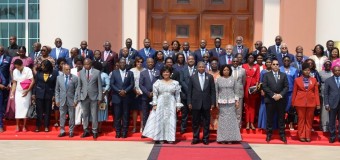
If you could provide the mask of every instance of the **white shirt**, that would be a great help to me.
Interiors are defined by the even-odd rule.
[[[56,59],[60,58],[59,57],[60,51],[61,53],[61,48],[56,48]]]
[[[124,82],[126,71],[126,69],[124,70],[119,69],[122,80],[122,82]]]
[[[194,66],[190,67],[189,65],[188,68],[190,76],[192,76],[194,72]]]
[[[202,73],[198,73],[200,85],[202,90],[203,90],[205,78],[205,73],[200,74]]]

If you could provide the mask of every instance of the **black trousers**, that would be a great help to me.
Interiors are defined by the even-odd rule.
[[[185,131],[187,129],[187,125],[189,114],[189,109],[187,104],[187,100],[186,99],[182,99],[181,101],[184,106],[181,108],[181,131]]]
[[[332,109],[330,109],[329,116],[329,126],[330,138],[335,138],[336,136],[336,118],[337,116],[339,123],[340,121],[340,103],[336,108]],[[338,132],[340,131],[340,125],[338,125]],[[338,133],[338,138],[340,138],[340,134]]]
[[[274,120],[274,116],[276,112],[278,116],[278,122],[279,132],[280,136],[285,136],[285,125],[284,121],[285,115],[285,108],[286,106],[285,99],[281,99],[277,101],[273,100],[270,101],[272,102],[266,104],[267,123],[267,135],[272,135],[273,126]]]
[[[126,100],[121,100],[121,102],[116,104],[114,104],[114,120],[115,128],[117,133],[124,132],[122,133],[127,133],[129,124],[129,110],[128,101]]]
[[[208,141],[209,139],[209,134],[210,116],[210,109],[207,110],[202,108],[199,110],[192,109],[192,115],[193,121],[192,125],[193,131],[193,140],[199,140],[199,134],[201,121],[203,118],[203,140]]]
[[[150,112],[152,108],[153,107],[149,104],[151,101],[151,99],[146,99],[148,100],[143,99],[142,102],[142,108],[143,118],[142,116],[143,122],[143,130],[145,126],[149,116]]]
[[[50,123],[50,118],[52,107],[52,99],[36,99],[36,111],[37,113],[36,126],[39,127],[41,126],[42,121],[44,121],[44,126],[45,128],[49,127]]]

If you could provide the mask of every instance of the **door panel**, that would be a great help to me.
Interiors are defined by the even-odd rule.
[[[160,14],[155,14],[150,17],[150,23],[148,29],[148,38],[150,39],[152,44],[151,45],[152,47],[157,49],[162,48],[162,43],[165,39],[166,26],[165,23],[166,23],[165,16]]]
[[[240,16],[234,16],[234,25],[233,23],[234,29],[234,37],[239,36],[239,35],[243,37],[244,41],[244,45],[250,48],[251,48],[253,43],[252,44],[253,34],[253,20],[252,16],[242,15]]]

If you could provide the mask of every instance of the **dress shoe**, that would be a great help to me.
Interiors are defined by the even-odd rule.
[[[69,134],[70,139],[71,138],[75,136],[74,135],[71,131]]]
[[[98,133],[93,133],[93,138],[96,139],[98,138]]]
[[[182,130],[181,129],[180,134],[183,134],[187,131],[183,130]]]
[[[329,141],[329,143],[334,143],[335,142],[335,138],[330,138]]]
[[[122,138],[127,138],[127,133],[123,133],[122,136]]]
[[[308,138],[307,137],[306,142],[311,142],[311,140],[312,139]]]
[[[36,126],[35,132],[39,132],[40,131],[38,126],[37,128]]]
[[[59,137],[63,137],[66,136],[66,133],[61,133],[57,136]]]
[[[1,126],[0,129],[0,133],[4,132],[4,130]]]
[[[280,138],[282,142],[284,142],[286,145],[287,141],[287,140],[285,136],[281,136]]]
[[[198,144],[199,142],[199,140],[192,140],[191,144],[194,145],[194,144]]]
[[[44,131],[47,132],[49,132],[49,129],[46,127]]]
[[[160,141],[155,141],[155,144],[160,144]]]
[[[266,142],[269,143],[271,139],[271,135],[267,135],[266,138]]]
[[[116,132],[116,134],[115,138],[120,138],[121,136],[119,132]]]
[[[90,136],[89,132],[84,132],[81,136],[81,138],[89,137]]]
[[[306,142],[306,139],[305,138],[301,138],[300,141],[302,142]]]
[[[203,144],[205,145],[209,145],[209,141],[207,140],[203,140]]]
[[[147,138],[147,137],[142,135],[141,138]]]

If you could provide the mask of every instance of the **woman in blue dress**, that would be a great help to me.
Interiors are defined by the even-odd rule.
[[[294,83],[294,79],[298,77],[298,73],[297,69],[291,66],[290,67],[291,61],[291,60],[288,56],[284,56],[286,57],[283,57],[283,66],[280,67],[280,72],[286,73],[288,81],[289,87],[289,89],[286,95],[286,98],[287,102],[285,111],[288,112],[288,116],[286,122],[290,124],[289,125],[290,130],[294,130],[293,122],[295,121],[295,114],[296,112],[293,107],[291,107],[292,94]]]
[[[267,124],[266,119],[267,119],[266,112],[266,108],[264,100],[264,94],[265,94],[263,90],[261,88],[261,103],[259,111],[258,122],[258,128],[261,129],[266,129],[266,122]],[[270,58],[267,58],[265,62],[266,68],[267,69],[263,69],[260,74],[260,83],[262,83],[263,78],[264,74],[271,71],[271,67],[272,61]]]

